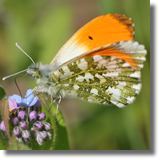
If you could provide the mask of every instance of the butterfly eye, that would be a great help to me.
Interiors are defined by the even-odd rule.
[[[34,73],[33,73],[36,78],[40,78],[40,72],[37,70],[35,70]]]

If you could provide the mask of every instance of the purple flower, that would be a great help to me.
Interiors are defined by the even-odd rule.
[[[29,142],[31,138],[30,133],[28,130],[22,130],[22,137],[25,142]]]
[[[37,96],[35,98],[34,95],[32,92],[32,89],[28,89],[24,98],[23,98],[20,96],[16,94],[15,94],[11,96],[9,96],[9,99],[13,100],[16,99],[16,101],[17,105],[22,107],[27,108],[32,106],[36,107],[40,107],[41,105],[41,104]]]
[[[17,137],[16,135],[16,140],[21,143],[23,143],[23,141],[22,137]]]
[[[45,139],[49,136],[47,136],[47,132],[45,131],[40,131],[38,132],[39,136],[43,139]]]
[[[17,126],[13,129],[13,133],[17,136],[19,136],[21,133],[21,129]]]
[[[39,121],[36,121],[33,125],[33,127],[37,130],[41,130],[43,126],[43,123]]]
[[[27,127],[27,122],[25,121],[20,121],[19,125],[22,129],[26,129]]]
[[[14,126],[18,124],[19,122],[19,121],[18,117],[13,117],[12,116],[11,121]]]
[[[30,138],[30,132],[27,130],[22,130],[22,137],[27,139]]]
[[[43,122],[43,125],[46,131],[50,130],[51,128],[51,127],[50,123],[46,122]]]
[[[51,129],[51,125],[47,122],[41,122],[46,119],[46,117],[45,113],[40,113],[41,109],[41,104],[37,96],[35,98],[34,95],[31,89],[28,89],[24,98],[23,98],[20,96],[15,94],[11,96],[8,97],[9,109],[9,121],[10,121],[13,128],[12,133],[16,138],[16,140],[22,143],[29,143],[32,138],[37,141],[38,144],[41,145],[46,141],[49,139],[51,139],[52,136],[50,132],[47,132]],[[7,134],[6,129],[4,121],[3,120],[0,124],[0,131],[2,131],[2,133],[6,138]],[[21,107],[24,107],[23,110]],[[24,109],[25,108],[30,108],[28,109]]]
[[[27,116],[26,112],[22,110],[23,111],[19,111],[18,116],[19,119],[21,120],[25,120]]]
[[[41,120],[45,120],[46,116],[45,113],[39,113],[38,116],[38,120],[43,121]]]
[[[31,111],[29,114],[29,118],[30,122],[33,122],[37,120],[37,112],[35,111]]]

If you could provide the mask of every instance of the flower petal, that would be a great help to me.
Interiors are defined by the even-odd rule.
[[[21,102],[21,104],[20,102],[18,106],[25,107],[23,108],[28,108],[30,106],[28,105],[24,102]]]
[[[15,97],[14,100],[8,99],[9,103],[9,112],[12,113],[16,112],[20,107],[17,107],[16,101]]]
[[[26,103],[26,104],[30,106],[31,102],[32,103],[34,96],[33,92],[32,94],[32,89],[29,88],[26,93],[24,100]]]
[[[15,104],[13,100],[9,99],[8,98],[9,106],[9,110],[14,109],[15,108]]]
[[[19,104],[23,102],[23,98],[20,96],[16,94],[14,94],[14,95],[7,97],[13,101],[15,98],[16,100],[16,102],[19,107],[20,105]]]
[[[15,98],[17,105],[18,106],[20,106],[26,108],[30,107],[26,104],[21,96],[15,94],[13,95],[8,97],[9,99],[13,101]],[[10,106],[10,105],[9,104],[9,106]]]
[[[37,96],[36,97],[35,96],[33,100],[30,105],[30,106],[39,107],[41,106],[41,104]]]
[[[37,107],[41,106],[41,104],[38,98],[39,97],[35,97],[34,99],[34,94],[32,93],[32,89],[29,88],[27,91],[25,96],[24,99],[20,96],[16,94],[15,94],[11,96],[9,96],[9,100],[10,98],[13,102],[14,99],[16,99],[16,101],[18,108],[20,106],[26,108],[31,107],[29,106],[33,106]],[[9,106],[13,107],[13,103],[12,105]]]

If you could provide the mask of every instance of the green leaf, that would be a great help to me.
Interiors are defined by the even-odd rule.
[[[8,141],[10,141],[6,138],[6,134],[2,132],[0,134],[0,150],[6,150],[7,147],[5,146],[8,146]],[[1,85],[0,84],[0,113],[1,111],[0,118],[0,124],[3,119],[2,114],[1,108],[3,111],[2,107],[3,109],[4,102],[1,101],[5,96],[5,94],[6,96],[5,91]]]
[[[49,99],[47,102],[46,98],[42,98],[43,96],[47,97],[47,95],[43,93],[38,93],[38,95],[37,95],[41,101],[47,109],[49,111],[50,110],[52,114],[53,112],[54,117],[56,117],[57,122],[58,120],[59,125],[65,127],[65,123],[61,112],[58,108],[57,114],[56,116],[56,112],[57,108],[55,104],[51,105],[53,106],[49,105],[51,103],[48,103]]]
[[[9,127],[9,106],[7,97],[3,99],[0,103],[0,110],[2,114],[3,119],[5,124],[6,130],[6,132],[9,138],[10,138]]]
[[[2,131],[0,131],[0,150],[6,150],[9,142],[9,140],[10,139],[6,138],[6,136],[4,136]],[[0,120],[0,122],[1,122],[1,121]]]
[[[32,150],[30,148],[22,143],[18,142],[15,137],[14,135],[11,139],[10,144],[9,142],[8,150]]]
[[[55,115],[53,116],[57,117],[57,121],[60,126],[65,127],[65,123],[61,112],[58,108],[58,111],[57,108],[55,104],[53,104],[50,110],[51,110],[51,112]],[[56,109],[57,111],[57,116],[56,113]]]
[[[56,131],[56,141],[54,146],[54,150],[70,150],[69,142],[68,137],[68,136],[67,132],[66,127],[64,127],[60,125],[57,123],[56,124],[56,128],[57,126]]]
[[[5,91],[1,85],[0,86],[0,102],[6,95]]]
[[[50,123],[53,125],[53,131],[52,144],[50,146],[50,150],[68,150],[70,149],[69,144],[67,132],[63,118],[63,117],[60,111],[58,111],[57,116],[57,120],[55,119],[56,115],[56,107],[54,104],[50,110],[50,105],[49,105],[50,103],[46,99],[46,95],[43,93],[38,93],[37,95],[39,98],[41,102],[44,106],[42,109],[45,110],[46,115],[48,116],[49,120],[46,121]],[[42,149],[46,149],[45,147]]]

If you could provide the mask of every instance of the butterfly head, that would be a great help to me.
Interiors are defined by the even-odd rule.
[[[40,74],[39,67],[36,65],[32,65],[28,67],[27,71],[27,75],[31,77],[36,79],[40,78]]]
[[[27,71],[27,75],[35,79],[43,79],[41,78],[48,79],[49,78],[49,74],[52,70],[53,72],[54,66],[46,64],[39,63],[38,65],[34,64],[28,67]]]

